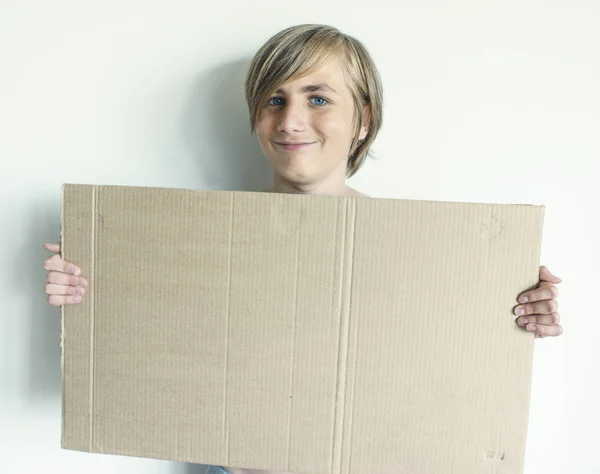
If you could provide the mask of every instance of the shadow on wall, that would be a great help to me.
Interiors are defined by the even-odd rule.
[[[262,191],[272,185],[272,170],[258,143],[255,135],[250,133],[249,115],[245,99],[244,83],[249,60],[240,60],[219,66],[200,75],[194,83],[183,119],[184,142],[197,164],[203,177],[203,187],[210,189],[249,191]]]
[[[27,246],[29,258],[24,260],[25,267],[21,269],[24,288],[28,287],[32,290],[31,301],[31,309],[27,312],[29,316],[30,338],[29,344],[30,352],[30,364],[28,380],[28,396],[34,401],[51,397],[58,397],[61,393],[61,333],[60,309],[49,305],[44,292],[44,288],[46,280],[46,272],[43,267],[43,262],[53,254],[42,248],[42,244],[46,242],[58,242],[60,233],[60,189],[57,189],[56,200],[50,203],[46,201],[38,202],[30,213],[30,221],[32,228],[26,234],[28,238]]]
[[[178,471],[177,470],[177,474],[204,474],[208,468],[208,466],[204,466],[203,464],[185,464],[182,470]]]

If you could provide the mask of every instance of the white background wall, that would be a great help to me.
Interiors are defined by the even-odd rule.
[[[370,195],[382,197],[547,205],[542,261],[562,278],[560,305],[566,332],[560,339],[536,340],[526,474],[600,473],[598,426],[600,419],[598,319],[600,132],[600,3],[594,0],[517,1],[364,1],[362,6],[313,0],[292,3],[270,0],[203,3],[189,0],[152,1],[0,0],[0,323],[0,473],[33,472],[187,474],[202,472],[199,466],[64,451],[60,449],[60,310],[47,306],[43,292],[45,254],[40,244],[59,239],[60,185],[67,182],[197,188],[259,190],[270,182],[270,172],[253,137],[249,136],[242,87],[246,64],[261,43],[276,31],[293,24],[308,22],[330,23],[361,39],[374,54],[382,75],[386,92],[385,125],[375,146],[380,159],[370,162],[351,183]]]

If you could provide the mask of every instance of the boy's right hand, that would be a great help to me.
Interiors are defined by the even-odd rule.
[[[85,287],[87,287],[87,280],[81,276],[81,270],[73,264],[64,260],[60,256],[60,244],[44,244],[45,249],[56,254],[48,258],[44,263],[44,268],[48,270],[47,283],[45,287],[45,291],[48,295],[48,303],[54,306],[59,306],[69,304],[79,303],[85,293]]]

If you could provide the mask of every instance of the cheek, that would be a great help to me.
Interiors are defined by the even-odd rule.
[[[336,143],[336,146],[344,146],[349,145],[353,131],[352,128],[352,120],[347,118],[345,114],[337,113],[339,114],[331,114],[320,116],[316,125],[315,125],[324,137],[327,140],[332,144]]]
[[[268,143],[269,138],[270,134],[270,127],[267,119],[261,118],[255,126],[255,132],[258,140],[261,145],[262,146]]]

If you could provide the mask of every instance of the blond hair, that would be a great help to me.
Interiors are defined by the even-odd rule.
[[[370,148],[382,124],[383,91],[378,71],[367,49],[356,39],[343,33],[331,26],[306,24],[287,28],[274,35],[263,44],[250,63],[247,73],[245,85],[246,100],[249,108],[251,131],[255,132],[255,126],[268,99],[282,86],[289,81],[303,77],[317,69],[329,59],[340,59],[344,67],[345,78],[354,100],[355,110],[354,120],[355,130],[349,153],[346,173],[349,178],[356,173],[370,153]],[[368,122],[368,133],[362,141],[357,139],[366,118]],[[368,114],[363,114],[364,106],[368,106]]]

